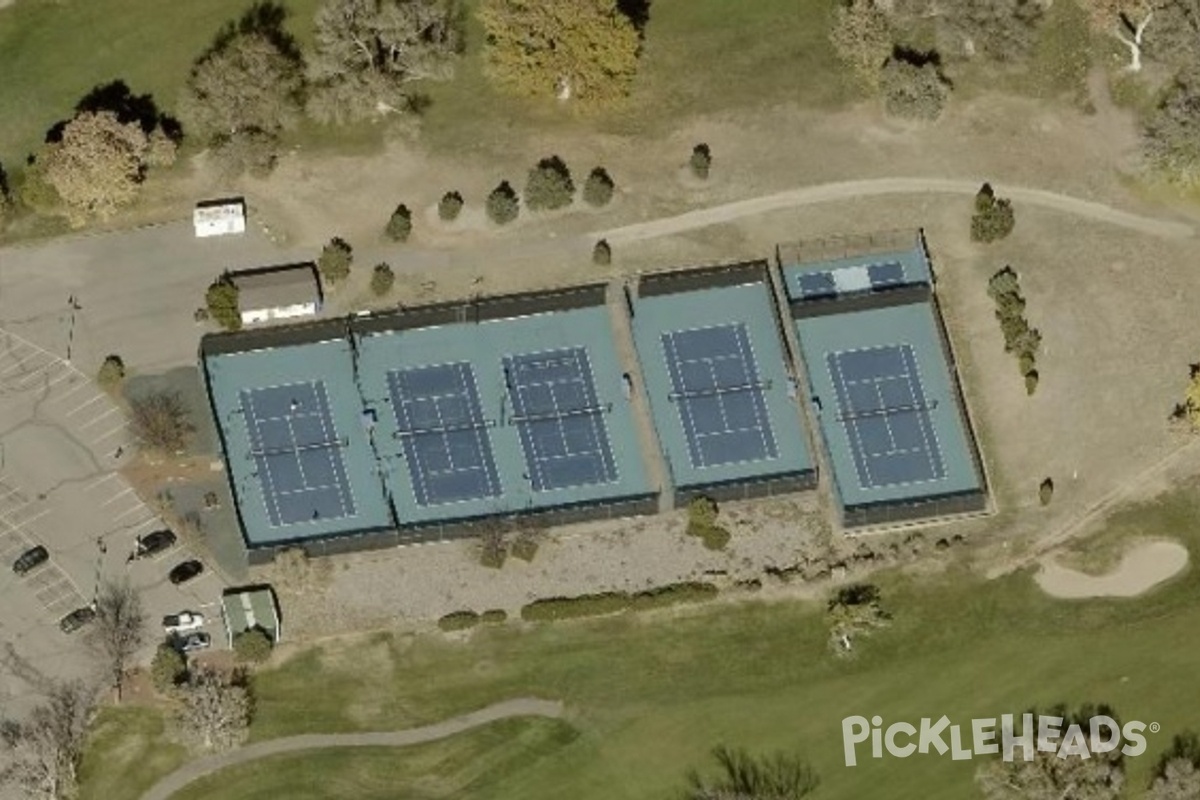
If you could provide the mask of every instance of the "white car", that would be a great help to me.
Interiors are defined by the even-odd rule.
[[[168,615],[163,618],[163,626],[167,634],[179,634],[194,631],[204,626],[205,622],[203,615],[197,612],[183,611],[176,614]]]

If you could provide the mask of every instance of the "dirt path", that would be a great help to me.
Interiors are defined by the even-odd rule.
[[[670,235],[773,211],[827,202],[893,194],[943,193],[973,195],[979,190],[980,181],[932,178],[913,178],[895,177],[830,183],[804,187],[692,211],[675,216],[638,223],[594,233],[592,239],[604,239],[615,245]],[[1160,220],[1123,211],[1107,205],[1041,189],[995,184],[998,193],[1013,200],[1016,205],[1027,204],[1060,211],[1127,228],[1150,235],[1168,238],[1188,238],[1194,235],[1193,227],[1185,223]]]
[[[400,747],[440,740],[499,720],[517,717],[540,717],[557,718],[562,716],[563,708],[560,702],[531,698],[516,698],[434,724],[399,731],[339,734],[310,734],[263,741],[230,752],[199,759],[186,764],[161,780],[142,796],[142,800],[165,800],[195,780],[224,769],[270,756],[307,750],[340,747],[364,747],[373,746]]]
[[[1094,576],[1061,566],[1051,557],[1044,560],[1035,580],[1043,591],[1054,597],[1072,599],[1103,597],[1132,597],[1140,595],[1180,572],[1186,567],[1189,557],[1187,548],[1177,542],[1165,541],[1142,542],[1127,550],[1118,566],[1106,575]]]

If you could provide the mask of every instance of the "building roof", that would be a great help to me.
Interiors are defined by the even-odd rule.
[[[239,291],[239,305],[243,310],[285,307],[305,303],[321,303],[321,288],[315,265],[309,262],[261,269],[248,270],[231,273],[230,278]]]
[[[254,628],[261,628],[273,641],[278,642],[281,637],[281,628],[274,595],[267,585],[247,588],[227,590],[222,598],[222,606],[231,645],[233,636]]]

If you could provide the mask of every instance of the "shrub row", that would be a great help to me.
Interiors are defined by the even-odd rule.
[[[677,604],[699,602],[713,599],[719,591],[715,585],[699,582],[686,582],[635,593],[617,591],[571,597],[550,598],[534,601],[521,609],[521,619],[528,621],[549,621],[609,615],[631,610],[637,611],[669,607]]]
[[[486,624],[498,624],[507,620],[507,613],[502,609],[491,609],[480,614],[470,610],[456,611],[441,617],[438,621],[438,627],[443,631],[450,632],[471,629],[481,623]]]
[[[1011,266],[1007,266],[990,277],[988,291],[996,306],[995,315],[1000,325],[1004,339],[1006,351],[1016,356],[1019,370],[1024,379],[1027,393],[1032,395],[1036,389],[1039,379],[1036,361],[1042,338],[1038,330],[1030,326],[1024,313],[1026,302],[1020,290],[1018,276]]]

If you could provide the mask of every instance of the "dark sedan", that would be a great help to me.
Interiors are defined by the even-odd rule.
[[[168,577],[171,583],[178,585],[185,583],[199,576],[204,570],[203,564],[197,560],[188,560],[177,565],[169,572]]]
[[[44,546],[38,545],[26,551],[16,559],[13,565],[13,572],[19,576],[23,576],[49,560],[49,554],[47,550]]]

